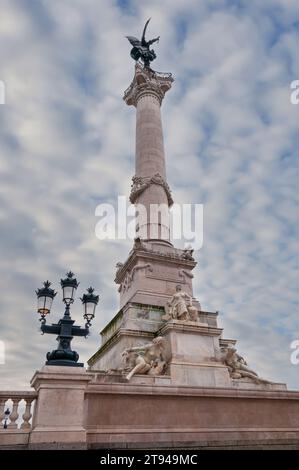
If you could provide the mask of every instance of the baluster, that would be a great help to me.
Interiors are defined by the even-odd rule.
[[[13,402],[13,406],[12,411],[9,418],[10,418],[11,423],[10,421],[9,427],[10,429],[14,429],[17,428],[17,424],[16,422],[19,416],[18,411],[18,409],[19,399],[14,399]]]
[[[34,399],[32,398],[26,398],[26,406],[24,414],[22,416],[23,422],[21,426],[21,429],[27,429],[31,428],[31,423],[30,425],[29,421],[32,416],[31,411],[31,405]]]
[[[5,426],[4,425],[5,413],[6,407],[5,409],[5,404],[7,400],[8,399],[0,398],[0,413],[1,427]],[[3,420],[3,424],[2,422]]]

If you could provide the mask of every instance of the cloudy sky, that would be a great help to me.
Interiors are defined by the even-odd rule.
[[[237,339],[239,351],[261,375],[272,380],[287,382],[290,388],[299,388],[299,367],[290,363],[290,342],[299,338],[298,292],[299,268],[298,190],[299,106],[290,104],[290,83],[299,77],[299,0],[131,0],[0,0],[0,78],[6,85],[6,105],[0,105],[0,196],[1,244],[0,267],[0,339],[6,346],[5,364],[0,366],[1,389],[27,388],[34,371],[43,365],[46,352],[56,346],[55,336],[40,336],[35,291],[48,278],[59,291],[59,279],[71,268],[80,280],[79,294],[91,283],[102,297],[89,339],[75,339],[73,345],[85,362],[100,345],[99,331],[118,311],[117,286],[113,283],[116,261],[125,261],[131,242],[117,241],[99,241],[94,235],[96,206],[103,202],[115,203],[119,194],[128,196],[134,168],[135,109],[125,105],[121,98],[133,75],[134,64],[129,55],[130,47],[124,35],[140,35],[145,20],[150,17],[149,37],[162,36],[155,48],[158,57],[153,66],[156,70],[173,72],[175,84],[164,100],[162,109],[169,182],[176,202],[204,203],[204,246],[196,255],[198,265],[195,271],[194,290],[204,310],[220,311],[220,326],[225,328],[225,337]],[[54,302],[51,320],[56,322],[63,311],[60,292]],[[82,323],[82,306],[78,300],[72,310],[75,320]]]

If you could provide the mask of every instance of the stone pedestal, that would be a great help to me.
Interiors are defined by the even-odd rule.
[[[231,387],[231,381],[227,366],[223,365],[219,360],[220,351],[219,348],[219,340],[222,333],[222,329],[211,327],[206,323],[184,322],[174,320],[167,322],[160,330],[158,334],[165,337],[169,346],[169,359],[168,366],[172,384],[186,385],[191,386],[218,387]]]
[[[31,384],[38,393],[38,397],[35,410],[33,426],[29,442],[30,448],[37,448],[40,446],[44,448],[63,448],[64,444],[68,448],[73,445],[77,449],[86,447],[86,431],[84,427],[84,402],[86,387],[92,376],[83,368],[51,366],[44,366],[40,371],[36,372],[31,381]]]
[[[119,284],[120,302],[121,308],[129,302],[133,302],[146,305],[165,306],[166,302],[170,300],[178,284],[182,286],[183,290],[193,297],[193,291],[192,282],[193,276],[192,271],[196,265],[194,259],[186,259],[184,250],[178,249],[162,242],[146,242],[142,241],[134,246],[126,261],[116,272],[115,282]],[[193,298],[193,304],[200,310],[200,303]]]

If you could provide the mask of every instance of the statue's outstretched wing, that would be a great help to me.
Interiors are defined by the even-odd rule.
[[[147,42],[148,46],[149,46],[156,42],[159,42],[160,36],[159,36],[155,38],[151,40],[150,40]]]
[[[138,38],[131,36],[126,36],[126,37],[129,41],[133,47],[139,47],[141,46],[141,42]]]
[[[147,27],[151,19],[150,17],[146,22],[146,24],[145,24],[142,36],[141,42],[142,46],[146,46],[147,43],[145,39],[145,35]]]

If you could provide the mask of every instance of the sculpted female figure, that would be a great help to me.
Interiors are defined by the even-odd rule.
[[[122,354],[122,356],[127,366],[129,363],[133,367],[126,377],[127,380],[130,380],[132,376],[138,373],[140,374],[157,375],[161,374],[166,364],[164,351],[165,353],[166,339],[160,336],[154,339],[151,343],[141,346],[134,347],[126,349]]]
[[[172,318],[180,320],[185,320],[198,321],[197,309],[192,305],[192,298],[190,295],[183,291],[181,285],[176,285],[176,291],[172,297],[165,307],[166,317]]]

